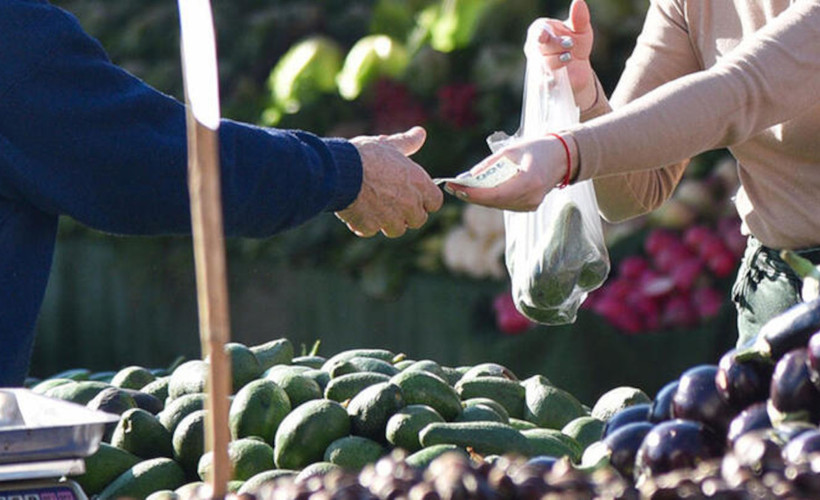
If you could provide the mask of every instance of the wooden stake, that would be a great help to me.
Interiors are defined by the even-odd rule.
[[[231,372],[230,361],[223,348],[230,339],[229,307],[221,196],[218,131],[219,127],[219,102],[215,37],[210,0],[178,0],[181,29],[181,49],[186,102],[186,121],[188,144],[188,178],[196,275],[200,336],[202,355],[210,357],[205,435],[206,450],[213,453],[212,471],[210,482],[212,498],[224,498],[231,473],[227,450],[229,441],[228,418]]]

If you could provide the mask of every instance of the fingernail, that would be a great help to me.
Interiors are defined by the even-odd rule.
[[[572,48],[574,45],[574,40],[569,36],[562,36],[560,40],[560,45],[564,48]]]
[[[462,199],[468,199],[468,195],[466,192],[460,191],[456,191],[455,195],[459,198]]]
[[[451,195],[455,195],[455,193],[453,189],[450,186],[446,185],[445,185],[443,189],[449,194]]]
[[[561,62],[565,63],[569,62],[572,58],[572,57],[571,53],[567,52],[563,52],[565,53],[560,54],[559,59]]]

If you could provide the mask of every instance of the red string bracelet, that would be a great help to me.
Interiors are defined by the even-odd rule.
[[[555,133],[549,133],[548,136],[552,136],[558,139],[561,143],[565,151],[567,162],[567,166],[565,175],[561,183],[556,188],[562,189],[568,186],[570,182],[571,174],[571,168],[572,166],[570,149],[568,144],[564,138],[559,135]]]

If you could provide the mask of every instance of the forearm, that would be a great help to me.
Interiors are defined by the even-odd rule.
[[[616,222],[647,213],[659,207],[671,194],[683,174],[688,160],[653,170],[635,172],[598,177],[593,180],[600,213],[607,221]],[[592,105],[581,111],[580,121],[583,123],[612,112],[612,107],[599,80],[596,75],[595,80],[595,97]],[[569,133],[566,138],[571,149],[572,167],[572,177],[577,181],[582,161],[580,149],[577,142]]]
[[[815,1],[792,5],[788,12],[780,16],[710,69],[684,76],[618,108],[616,112],[593,119],[573,130],[573,136],[580,146],[582,162],[579,172],[579,180],[655,169],[659,166],[676,163],[707,150],[738,144],[774,125],[788,120],[815,105],[820,86],[820,6]]]

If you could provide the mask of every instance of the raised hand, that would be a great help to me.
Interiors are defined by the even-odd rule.
[[[553,69],[566,67],[574,93],[577,105],[583,110],[592,106],[596,99],[596,87],[593,70],[591,66],[590,59],[594,38],[589,8],[584,0],[574,0],[570,7],[569,19],[565,21],[554,19],[545,19],[553,30],[555,37],[545,30],[539,38],[539,49],[546,59],[548,65]]]

